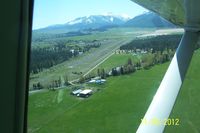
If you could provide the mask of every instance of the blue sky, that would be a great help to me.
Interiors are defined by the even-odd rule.
[[[108,13],[111,13],[117,15],[122,14],[126,14],[132,17],[136,16],[143,13],[147,11],[147,10],[129,0],[35,0],[34,6],[33,25],[33,29],[36,29],[49,26],[50,25],[59,24],[63,24],[78,17],[93,15],[100,15]]]

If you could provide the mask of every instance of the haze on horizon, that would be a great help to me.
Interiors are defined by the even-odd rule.
[[[35,0],[34,6],[33,25],[33,29],[38,29],[57,24],[63,24],[72,20],[76,18],[81,17],[93,15],[108,15],[108,14],[128,16],[131,18],[148,11],[148,10],[136,4],[130,0],[78,0],[56,0],[58,1],[50,0],[52,1],[46,0]]]

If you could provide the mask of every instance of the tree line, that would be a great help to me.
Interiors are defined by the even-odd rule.
[[[136,49],[142,49],[147,51],[147,50],[151,49],[153,50],[152,52],[158,51],[162,52],[166,49],[170,49],[175,50],[177,48],[182,36],[183,35],[159,35],[161,36],[151,37],[150,37],[139,39],[134,40],[129,43],[126,44],[120,47],[120,50],[132,50],[136,51]]]
[[[63,62],[70,59],[70,58],[78,56],[81,53],[79,52],[83,53],[88,51],[92,48],[97,48],[101,46],[101,43],[93,44],[82,46],[82,47],[77,45],[67,46],[66,45],[62,43],[58,43],[57,45],[49,46],[51,47],[37,48],[33,48],[31,52],[30,73],[36,73],[40,72],[44,69],[49,68],[53,66]]]
[[[132,73],[136,71],[136,65],[132,62],[131,58],[128,58],[127,63],[123,65],[118,67],[112,68],[110,75],[115,76],[127,74]]]
[[[74,56],[77,56],[78,54],[78,50],[76,50],[72,53],[73,52],[69,50],[71,49],[69,48],[64,45],[56,45],[49,48],[38,48],[32,49],[31,53],[31,57],[30,70],[32,73],[37,73],[43,70],[43,69],[52,67],[52,66],[60,63]]]
[[[35,90],[39,90],[45,88],[49,89],[50,90],[54,90],[59,87],[66,86],[70,85],[68,78],[68,76],[69,75],[65,74],[61,76],[60,76],[56,79],[55,77],[55,79],[50,81],[49,83],[48,81],[48,84],[44,86],[44,85],[39,82],[33,83],[32,85],[32,89]]]

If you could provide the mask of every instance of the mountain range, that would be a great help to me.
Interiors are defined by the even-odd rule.
[[[98,29],[99,30],[103,28],[103,29],[107,29],[113,27],[138,27],[142,28],[143,27],[147,28],[170,27],[174,27],[176,26],[167,21],[154,13],[150,12],[149,12],[142,14],[132,18],[126,16],[120,15],[94,15],[76,18],[76,19],[66,22],[68,23],[58,25],[54,25],[39,29],[33,31],[38,32],[51,32],[62,33],[78,31],[87,30],[94,30]]]
[[[156,28],[163,27],[175,27],[175,25],[169,22],[163,18],[154,13],[150,12],[134,17],[133,19],[128,20],[125,24],[125,26],[135,27],[139,27],[143,28],[141,27],[153,28],[158,27]]]

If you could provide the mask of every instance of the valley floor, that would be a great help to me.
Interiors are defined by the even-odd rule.
[[[83,86],[87,89],[92,88],[96,92],[88,98],[82,98],[70,95],[73,86],[62,87],[53,91],[45,89],[41,91],[35,92],[29,94],[28,119],[28,132],[31,133],[94,133],[131,133],[136,131],[159,85],[167,69],[169,62],[163,64],[155,65],[149,69],[142,69],[130,74],[117,76],[111,76],[107,78],[105,84],[79,84],[79,86]],[[113,39],[106,41],[100,49],[93,49],[84,55],[62,63],[55,66],[40,73],[31,75],[30,85],[35,82],[39,81],[45,84],[53,79],[58,77],[64,73],[69,73],[70,80],[76,79],[81,76],[72,74],[73,71],[83,72],[83,74],[96,73],[97,69],[102,69],[109,70],[112,68],[125,64],[130,57],[133,62],[138,60],[141,57],[131,54],[113,54],[115,50],[119,48],[119,46],[133,40],[132,35],[141,35],[140,31],[132,33],[125,32],[130,35],[124,35],[124,39],[118,37],[125,33],[123,31],[120,35]],[[200,122],[199,118],[200,114],[199,84],[200,74],[199,68],[200,64],[199,60],[200,56],[200,50],[196,50],[189,69],[182,87],[178,96],[172,112],[169,118],[180,119],[180,125],[176,126],[166,126],[164,133],[169,133],[173,132],[180,133],[194,132],[195,133],[200,132],[200,127],[199,129]],[[161,34],[166,32],[162,30],[150,30],[145,32],[147,36],[139,36],[142,37],[152,36],[153,32]],[[175,32],[173,30],[169,30],[170,34]],[[109,33],[117,33],[113,31]],[[106,37],[102,35],[101,37]]]
[[[113,77],[108,78],[106,85],[98,85],[94,86],[101,89],[87,99],[83,99],[79,98],[69,95],[70,91],[69,89],[65,88],[55,91],[42,92],[30,95],[29,110],[29,132],[36,132],[40,133],[50,132],[54,133],[55,132],[60,133],[64,132],[75,133],[79,132],[88,133],[98,132],[101,133],[116,133],[131,132],[136,130],[155,93],[157,88],[159,85],[168,65],[168,63],[162,65],[158,65],[149,70],[141,70],[135,73],[128,75]]]
[[[97,33],[90,35],[73,37],[68,39],[77,40],[90,40],[97,39],[102,40],[102,45],[101,47],[96,49],[92,49],[86,53],[81,56],[66,61],[60,64],[56,65],[37,74],[31,74],[30,77],[29,89],[32,90],[33,86],[33,84],[35,84],[39,82],[46,88],[52,81],[64,76],[66,73],[70,81],[73,81],[79,79],[80,75],[72,73],[75,72],[80,73],[81,71],[82,75],[84,75],[88,74],[98,65],[111,55],[115,50],[119,49],[119,47],[131,41],[136,38],[143,38],[160,35],[171,34],[179,34],[183,32],[182,29],[155,29],[151,28],[147,29],[141,28],[143,29],[131,28],[116,28],[103,32]]]
[[[68,88],[64,88],[54,91],[46,91],[33,94],[29,98],[29,114],[28,119],[29,133],[61,133],[65,132],[74,133],[91,133],[95,132],[100,133],[117,133],[132,132],[136,131],[160,83],[169,63],[164,63],[166,64],[157,65],[148,70],[140,70],[132,74],[128,75],[109,77],[104,85],[89,85],[86,87],[95,87],[100,89],[90,97],[86,99],[75,97],[69,94],[71,90]],[[200,63],[198,60],[200,57],[200,50],[197,50],[195,53],[187,75],[180,92],[170,118],[177,118],[181,121],[179,126],[167,126],[165,129],[165,133],[169,133],[173,132],[180,133],[194,132],[195,133],[200,131],[199,127],[200,123],[199,118],[200,103],[199,96],[199,81],[200,77],[199,70]]]

